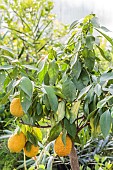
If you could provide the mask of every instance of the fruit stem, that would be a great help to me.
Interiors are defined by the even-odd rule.
[[[26,156],[24,151],[24,170],[27,170],[26,163]]]
[[[70,163],[71,167],[72,170],[80,170],[79,165],[77,153],[76,148],[74,146],[74,142],[72,145],[72,149],[70,155],[69,154],[70,159]]]

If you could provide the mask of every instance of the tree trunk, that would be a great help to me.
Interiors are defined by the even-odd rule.
[[[69,154],[70,159],[71,169],[74,170],[80,170],[79,165],[77,154],[76,150],[74,146],[74,142],[72,145],[72,149],[70,155]]]

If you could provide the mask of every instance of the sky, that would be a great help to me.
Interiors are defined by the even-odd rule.
[[[59,20],[66,24],[70,24],[75,20],[82,18],[91,13],[95,13],[96,15],[99,19],[101,24],[105,26],[112,31],[113,31],[113,0],[53,0],[54,2],[55,3],[53,12],[57,15],[58,20]]]

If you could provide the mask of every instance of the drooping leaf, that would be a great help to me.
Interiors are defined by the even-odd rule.
[[[8,102],[8,97],[9,97],[13,89],[12,89],[9,91],[8,92],[1,100],[0,98],[0,104],[6,104],[7,100]]]
[[[24,67],[30,70],[34,70],[38,71],[38,68],[34,67],[36,66],[30,65],[21,65]]]
[[[70,124],[70,121],[69,120],[65,118],[64,121],[64,126],[66,129],[68,133],[69,135],[70,133],[70,137],[71,135],[74,139],[76,135],[76,127],[75,123]]]
[[[38,73],[39,82],[42,83],[44,80],[45,76],[47,72],[47,65],[45,65],[42,70]]]
[[[27,132],[27,140],[33,144],[35,146],[39,145],[38,144],[38,141],[35,135],[31,133],[28,131]]]
[[[56,82],[59,72],[58,65],[54,62],[56,61],[52,61],[49,65],[48,73],[49,75],[50,80],[49,81],[51,85],[54,85]]]
[[[79,100],[81,98],[88,92],[92,85],[90,85],[86,87],[81,90],[79,94],[77,99]]]
[[[39,116],[42,112],[42,106],[38,101],[37,106],[37,113]]]
[[[107,72],[109,73],[105,73],[101,75],[100,79],[101,83],[103,81],[108,81],[113,79],[113,72]]]
[[[112,98],[112,94],[111,96],[107,96],[103,99],[98,102],[97,104],[97,108],[99,108],[99,109],[103,107],[106,103],[108,100]]]
[[[0,66],[0,70],[8,70],[13,68],[13,66],[11,65],[3,65],[5,66]]]
[[[0,46],[0,50],[1,49],[7,52],[12,56],[14,56],[14,53],[13,52],[9,47],[5,46]]]
[[[21,90],[20,94],[21,104],[24,112],[27,113],[28,110],[31,104],[31,99],[24,93],[25,92]]]
[[[93,70],[95,63],[95,53],[93,51],[89,50],[88,49],[87,56],[84,57],[84,61],[85,65],[91,73],[92,69]]]
[[[58,100],[55,94],[54,89],[50,86],[44,86],[44,88],[47,94],[51,108],[54,112],[56,112],[58,108]]]
[[[33,134],[37,137],[38,141],[42,141],[42,133],[40,129],[41,128],[33,127]]]
[[[6,76],[5,72],[1,71],[0,74],[0,85],[2,85],[4,83]]]
[[[71,125],[75,120],[77,117],[77,116],[79,109],[81,101],[79,100],[77,101],[75,101],[71,109],[70,121]]]
[[[100,26],[99,21],[97,17],[93,17],[91,20],[91,24],[92,23],[94,27],[99,28]]]
[[[38,65],[38,74],[44,69],[47,59],[47,57],[42,57],[39,62]]]
[[[70,30],[71,30],[76,27],[77,23],[78,25],[78,20],[74,21],[70,26]]]
[[[58,121],[60,121],[64,118],[65,114],[65,103],[66,102],[62,101],[58,104],[58,112],[57,110],[58,117]]]
[[[77,80],[79,78],[81,71],[82,67],[81,69],[81,64],[79,60],[78,59],[74,65],[73,64],[72,70],[74,74],[74,76],[76,76]]]
[[[100,120],[100,124],[101,130],[103,134],[104,137],[106,137],[109,133],[111,125],[111,115],[109,110],[106,111],[101,115]]]
[[[62,86],[62,92],[65,97],[67,100],[72,101],[76,98],[76,87],[73,82],[69,79],[65,81]]]
[[[100,96],[102,92],[101,87],[101,86],[102,85],[98,84],[96,85],[94,90],[98,97]]]
[[[66,140],[67,132],[66,128],[64,128],[62,134],[61,138],[62,136],[62,141],[65,147],[66,145]]]
[[[103,49],[102,51],[102,47],[101,49],[98,45],[96,45],[100,52],[100,53],[104,59],[109,60],[107,61],[111,61],[110,58],[105,55]]]
[[[60,134],[62,130],[62,126],[60,122],[54,126],[50,131],[49,136],[47,141],[51,142],[52,141],[56,139]]]
[[[25,77],[22,77],[19,84],[19,86],[31,99],[33,92],[33,85],[29,78]]]
[[[113,47],[113,39],[109,36],[101,31],[101,29],[94,28],[98,31],[98,32],[104,36],[110,43]]]
[[[49,101],[48,96],[47,94],[44,94],[43,98],[43,102],[48,110],[50,110],[50,105]]]
[[[91,50],[93,49],[93,45],[95,41],[95,37],[91,35],[90,35],[86,37],[86,43],[87,47]]]

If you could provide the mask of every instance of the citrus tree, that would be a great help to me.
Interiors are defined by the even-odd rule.
[[[71,24],[69,33],[66,39],[65,45],[57,42],[51,44],[48,40],[52,41],[51,36],[51,27],[46,34],[44,26],[44,35],[47,35],[47,44],[41,47],[41,53],[39,53],[39,47],[42,43],[40,39],[33,39],[34,35],[29,37],[28,35],[32,35],[35,23],[28,29],[27,25],[29,22],[30,16],[23,21],[24,17],[19,14],[17,14],[18,6],[13,8],[13,4],[10,4],[17,19],[18,15],[23,25],[21,30],[13,28],[15,25],[11,26],[12,21],[7,23],[8,30],[10,30],[9,38],[13,38],[12,43],[16,38],[16,46],[8,48],[10,42],[5,43],[0,46],[2,58],[1,57],[0,78],[3,91],[1,91],[2,96],[0,100],[0,105],[6,105],[13,116],[12,123],[17,127],[14,134],[8,139],[8,147],[10,151],[18,153],[23,149],[24,153],[24,161],[25,159],[25,154],[28,157],[34,157],[36,160],[36,165],[37,169],[41,169],[40,166],[46,148],[54,141],[54,147],[55,155],[51,156],[46,166],[48,170],[52,168],[53,161],[56,155],[60,157],[69,156],[72,170],[78,170],[80,169],[78,161],[77,151],[75,146],[80,145],[84,146],[91,137],[97,137],[101,132],[105,138],[108,134],[112,134],[113,115],[112,117],[113,108],[112,106],[113,98],[112,81],[113,77],[112,56],[112,50],[113,40],[107,34],[107,29],[99,24],[97,19],[94,14],[89,15],[82,19]],[[26,12],[26,18],[27,16],[27,9],[31,10],[30,14],[34,13],[35,5],[35,1],[27,1],[23,7]],[[101,37],[105,38],[110,43],[109,50],[103,51]],[[101,60],[109,65],[106,70],[100,67]],[[36,35],[41,34],[38,38],[43,35],[39,30]],[[18,45],[20,49],[19,54],[16,49]],[[34,6],[31,9],[31,2]],[[16,24],[19,22],[16,19]],[[18,30],[21,31],[17,34]],[[37,159],[35,156],[38,154]],[[14,3],[18,3],[15,0]],[[24,165],[24,166],[26,170],[26,165]]]

